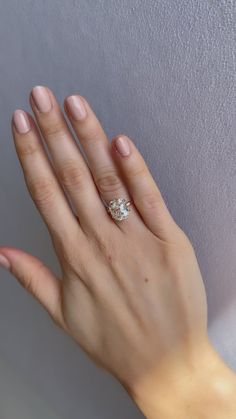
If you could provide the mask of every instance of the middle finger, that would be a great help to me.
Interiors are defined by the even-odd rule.
[[[56,173],[60,182],[68,193],[78,217],[82,227],[84,225],[87,230],[93,227],[94,213],[101,220],[106,218],[106,212],[98,193],[89,170],[70,131],[58,104],[54,96],[50,90],[43,86],[37,86],[32,89],[30,97],[30,103],[43,137],[48,147]]]

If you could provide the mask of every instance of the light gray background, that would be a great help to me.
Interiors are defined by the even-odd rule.
[[[209,328],[211,339],[228,364],[236,370],[236,334],[235,327],[236,305],[236,217],[235,213],[236,195],[236,117],[235,113],[236,91],[235,45],[236,39],[236,5],[234,0],[161,0],[88,0],[46,1],[0,0],[0,200],[0,244],[20,247],[40,257],[54,269],[58,268],[46,230],[26,191],[11,137],[10,120],[12,111],[19,106],[29,110],[27,97],[34,84],[47,84],[52,88],[61,102],[66,95],[77,91],[86,96],[102,121],[109,136],[123,132],[133,138],[147,160],[174,217],[190,236],[196,249],[207,290],[209,309]],[[0,416],[4,419],[54,418],[79,419],[117,419],[142,417],[119,385],[110,377],[97,369],[71,340],[55,327],[44,312],[8,274],[1,271],[0,312],[0,386]]]

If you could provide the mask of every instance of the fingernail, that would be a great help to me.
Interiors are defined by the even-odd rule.
[[[125,137],[118,137],[115,141],[115,146],[117,150],[121,155],[122,156],[129,156],[130,154],[130,147],[128,141]]]
[[[68,107],[68,109],[72,117],[76,120],[82,120],[86,117],[87,113],[83,102],[81,98],[78,96],[71,96],[66,99],[66,103]]]
[[[10,264],[7,258],[1,254],[0,255],[0,266],[6,269],[10,269]]]
[[[39,111],[43,113],[49,112],[51,110],[52,106],[51,100],[49,94],[47,90],[44,86],[35,86],[32,90],[32,96],[36,106]]]
[[[23,134],[27,133],[30,129],[30,124],[29,119],[27,115],[24,111],[20,110],[15,110],[13,114],[13,120],[15,127],[19,134]]]

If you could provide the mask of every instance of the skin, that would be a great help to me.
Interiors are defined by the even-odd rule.
[[[47,225],[61,269],[61,277],[57,278],[50,269],[32,255],[11,247],[0,247],[0,254],[6,258],[5,265],[17,279],[46,309],[56,324],[65,330],[97,364],[111,373],[125,388],[146,417],[152,419],[220,419],[236,419],[236,379],[234,373],[228,368],[209,342],[207,331],[207,306],[204,285],[193,247],[186,235],[174,221],[142,157],[132,141],[124,135],[115,136],[110,144],[101,125],[85,98],[78,95],[84,106],[84,115],[77,119],[71,111],[69,98],[65,99],[65,112],[76,135],[73,135],[52,91],[45,87],[43,92],[49,95],[51,108],[43,112],[38,109],[32,93],[29,98],[34,117],[24,113],[14,114],[12,129],[16,149],[28,189],[36,206]],[[108,202],[115,197],[124,197],[132,200],[131,212],[128,219],[120,222],[113,220],[106,210],[102,201]],[[16,122],[17,117],[28,118],[29,129],[19,133]],[[117,151],[122,138],[128,145],[130,153],[123,156]],[[76,136],[87,160],[83,158],[74,136]],[[51,161],[44,152],[47,145]]]

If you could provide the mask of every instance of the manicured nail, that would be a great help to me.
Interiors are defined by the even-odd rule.
[[[0,255],[0,266],[6,269],[10,269],[10,264],[7,258],[1,254]]]
[[[13,114],[13,120],[15,127],[19,134],[23,134],[27,133],[30,129],[30,124],[29,119],[27,115],[24,111],[20,110],[15,110]]]
[[[87,113],[83,102],[81,98],[78,96],[71,96],[66,99],[66,103],[69,111],[72,117],[76,120],[82,120],[86,117]]]
[[[36,106],[40,112],[45,113],[50,111],[52,107],[51,99],[47,90],[44,86],[35,86],[32,90],[32,96]]]
[[[128,141],[125,137],[118,137],[115,141],[115,146],[117,150],[121,155],[122,156],[129,156],[130,154],[130,147]]]

